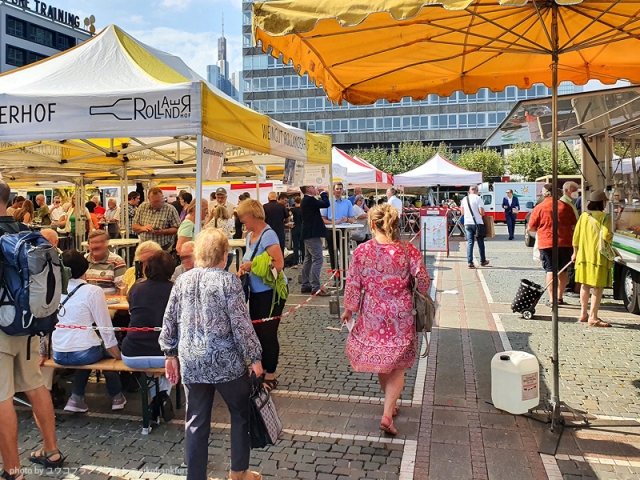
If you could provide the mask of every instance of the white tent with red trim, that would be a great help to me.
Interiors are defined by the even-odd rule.
[[[476,172],[467,170],[460,167],[438,154],[436,154],[421,166],[413,170],[400,174],[394,175],[394,185],[400,187],[418,187],[441,186],[461,186],[476,185],[482,183],[482,172]]]
[[[332,163],[346,169],[346,177],[343,179],[349,187],[376,188],[385,188],[393,185],[393,176],[382,171],[365,161],[357,157],[352,157],[340,149],[332,147]]]

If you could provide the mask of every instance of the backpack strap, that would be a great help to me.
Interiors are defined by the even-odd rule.
[[[66,302],[75,294],[77,290],[86,285],[88,285],[86,283],[82,283],[77,286],[70,292],[68,294],[66,298],[61,302],[60,306],[63,307]],[[49,360],[51,358],[52,340],[52,332],[50,332],[49,335],[49,339],[47,352]]]

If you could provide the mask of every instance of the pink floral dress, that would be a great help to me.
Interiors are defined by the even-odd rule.
[[[411,273],[416,279],[418,289],[423,293],[427,294],[431,282],[420,253],[412,244],[396,242],[391,244],[380,244],[373,239],[360,245],[355,249],[351,262],[345,287],[344,302],[345,308],[354,312],[360,312],[355,325],[347,339],[346,352],[354,370],[358,372],[389,373],[394,370],[411,368],[415,360],[418,343],[412,311],[412,298],[409,286],[409,272],[404,249],[406,247],[411,269]]]

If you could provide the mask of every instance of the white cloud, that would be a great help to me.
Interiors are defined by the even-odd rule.
[[[217,40],[220,35],[220,32],[207,32],[195,33],[164,27],[157,27],[150,30],[134,30],[129,32],[133,37],[152,47],[179,56],[190,67],[199,74],[206,78],[206,65],[217,63]],[[227,36],[228,56],[231,73],[242,69],[242,42],[239,36]]]
[[[161,6],[167,8],[171,8],[177,10],[182,11],[186,10],[189,6],[191,2],[191,0],[162,0],[161,2]]]

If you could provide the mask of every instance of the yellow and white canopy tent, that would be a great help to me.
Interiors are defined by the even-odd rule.
[[[255,178],[266,171],[258,165],[267,166],[267,174],[275,175],[283,171],[285,158],[305,162],[331,165],[331,140],[330,136],[313,134],[283,124],[247,108],[224,94],[191,70],[179,57],[162,52],[139,42],[117,27],[112,25],[91,39],[69,50],[34,64],[0,75],[0,171],[5,178],[37,178],[79,180],[82,185],[85,179],[196,178],[196,191],[200,192],[205,180]]]

